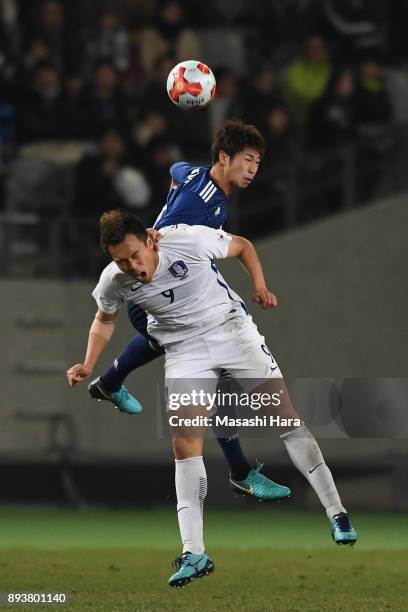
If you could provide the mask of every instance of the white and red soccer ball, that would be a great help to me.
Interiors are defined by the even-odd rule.
[[[188,110],[201,108],[207,105],[214,97],[216,89],[216,81],[213,73],[209,67],[201,62],[193,60],[188,60],[178,63],[170,72],[167,81],[167,92],[172,102],[178,107],[184,110]]]

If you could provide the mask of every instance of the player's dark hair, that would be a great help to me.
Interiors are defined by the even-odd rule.
[[[227,121],[216,131],[213,141],[212,146],[213,164],[218,161],[220,151],[223,151],[232,158],[238,153],[242,151],[244,148],[249,147],[258,151],[262,159],[265,152],[265,141],[262,135],[254,125],[246,124],[238,119],[232,119]]]
[[[121,243],[127,234],[135,235],[138,239],[145,243],[148,235],[145,227],[138,217],[133,213],[124,209],[115,209],[104,213],[100,219],[100,242],[104,251],[108,253],[109,246],[115,246]]]

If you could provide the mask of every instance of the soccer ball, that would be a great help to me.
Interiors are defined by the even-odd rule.
[[[214,97],[216,89],[216,81],[213,73],[209,67],[202,63],[194,60],[187,60],[176,65],[170,72],[167,81],[167,92],[172,102],[179,108],[186,110],[202,108],[208,104]]]

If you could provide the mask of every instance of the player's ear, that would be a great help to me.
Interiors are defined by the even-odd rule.
[[[149,250],[154,250],[154,243],[151,237],[149,235],[146,240],[146,244]]]
[[[219,153],[219,162],[222,167],[225,167],[227,164],[229,160],[229,156],[225,151],[221,150]]]

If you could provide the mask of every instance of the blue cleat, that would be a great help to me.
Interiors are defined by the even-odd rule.
[[[214,571],[215,567],[213,561],[208,556],[206,552],[200,555],[193,554],[189,552],[185,552],[183,555],[175,559],[172,563],[176,568],[177,571],[170,577],[168,583],[170,587],[180,588],[194,580],[206,576]]]
[[[259,472],[263,468],[263,463],[257,463],[257,467],[251,470],[246,478],[242,481],[235,481],[231,475],[229,481],[233,490],[239,494],[252,496],[261,501],[270,501],[277,500],[289,497],[292,491],[287,487],[276,483]]]
[[[331,532],[334,542],[339,545],[354,545],[358,538],[358,534],[353,527],[346,513],[339,513],[333,517],[330,521],[331,527]]]
[[[142,412],[143,408],[139,401],[134,398],[127,390],[126,386],[122,385],[120,389],[116,392],[109,392],[104,389],[98,376],[98,378],[92,381],[88,386],[88,391],[91,397],[100,401],[104,400],[109,401],[115,405],[120,411],[129,414],[138,414]]]

